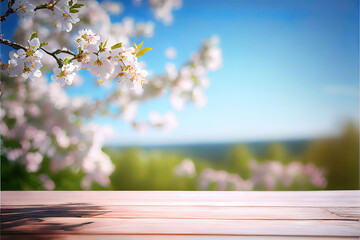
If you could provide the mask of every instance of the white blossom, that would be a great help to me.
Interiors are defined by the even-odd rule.
[[[176,58],[177,54],[177,52],[175,48],[171,47],[167,48],[165,51],[165,55],[168,59],[172,59]]]
[[[152,22],[138,22],[140,23],[136,23],[132,33],[133,34],[137,36],[142,36],[149,37],[149,38],[153,36],[154,32],[155,24]]]
[[[157,112],[153,111],[149,113],[149,121],[152,126],[158,128],[163,131],[168,132],[172,131],[178,125],[176,117],[174,113],[170,112],[167,113],[163,115],[162,115]]]
[[[39,50],[40,42],[38,38],[35,38],[28,42],[29,45],[26,50],[22,49],[17,50],[17,52],[11,51],[9,55],[10,59],[8,62],[7,70],[10,77],[14,77],[18,76],[24,79],[32,79],[35,77],[39,78],[42,74],[40,69],[42,66],[41,60],[43,56],[42,52]]]
[[[24,160],[26,167],[29,172],[36,172],[38,170],[43,159],[43,156],[38,152],[30,152],[26,154]]]
[[[197,52],[193,54],[190,63],[184,65],[178,72],[170,64],[167,68],[167,74],[171,80],[171,88],[170,101],[175,110],[180,110],[184,109],[187,102],[192,100],[198,108],[200,108],[207,104],[207,100],[204,91],[209,85],[209,81],[206,76],[208,71],[216,70],[221,67],[222,58],[221,53],[217,45],[218,45],[219,41],[217,37],[212,37],[210,40],[204,41],[203,47]]]
[[[252,190],[254,186],[254,185],[251,181],[247,180],[243,180],[240,176],[236,174],[232,174],[222,170],[219,171],[208,168],[209,169],[205,169],[200,173],[199,180],[199,188],[203,190],[208,190],[210,186],[211,182],[216,184],[216,190],[224,191],[227,190],[242,190],[240,191],[248,190]]]
[[[278,185],[288,187],[295,182],[302,185],[307,184],[322,188],[326,187],[327,183],[326,179],[322,170],[318,169],[311,164],[304,164],[300,162],[293,162],[287,165],[283,165],[277,161],[266,161],[262,163],[258,163],[255,159],[250,162],[250,168],[252,171],[252,175],[251,179],[255,186],[260,187],[264,187],[269,190],[275,189]]]
[[[99,77],[98,83],[101,84],[105,81],[116,80],[120,83],[120,86],[136,89],[141,89],[147,75],[147,71],[141,68],[137,60],[136,53],[137,51],[133,48],[120,47],[113,49],[107,48],[104,41],[100,42],[100,37],[92,32],[91,30],[81,30],[76,40],[81,51],[81,56],[75,63],[78,68],[83,68],[89,70],[94,75]]]
[[[30,1],[24,0],[16,0],[12,6],[13,9],[19,9],[15,12],[19,15],[18,16],[27,20],[31,18],[35,15],[35,8],[37,7],[32,4],[28,2]]]
[[[55,187],[55,183],[50,179],[48,175],[44,174],[40,174],[39,176],[39,180],[40,180],[43,186],[46,190],[53,190]]]
[[[153,8],[154,15],[157,20],[161,20],[164,24],[168,25],[172,23],[173,19],[172,11],[176,9],[179,9],[182,5],[182,0],[150,0],[149,2],[151,7]]]
[[[69,64],[64,64],[61,68],[57,67],[56,67],[53,69],[54,73],[51,78],[54,82],[56,82],[62,87],[64,87],[66,85],[71,85],[76,75],[75,70],[76,72],[77,68],[73,63],[67,63]]]
[[[70,0],[60,0],[55,2],[57,3],[54,5],[54,9],[53,13],[56,21],[56,25],[59,30],[62,31],[66,30],[64,31],[70,32],[72,29],[72,24],[78,23],[79,19],[76,13],[71,13],[69,4]]]
[[[181,163],[174,168],[174,170],[175,174],[179,176],[194,177],[196,173],[196,169],[194,164],[192,160],[188,159],[184,159]]]
[[[97,44],[100,40],[100,36],[98,34],[94,33],[93,33],[91,29],[85,29],[79,31],[79,36],[75,38],[75,40],[78,44],[79,47],[84,50],[90,51],[94,51],[98,50],[96,48]]]
[[[121,14],[123,11],[123,7],[122,3],[113,1],[106,0],[101,3],[101,4],[104,9],[105,10],[112,14]]]

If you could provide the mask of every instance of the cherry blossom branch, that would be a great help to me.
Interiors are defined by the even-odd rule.
[[[7,45],[14,48],[14,49],[18,49],[16,50],[21,49],[25,50],[27,49],[23,46],[19,44],[11,42],[11,41],[1,38],[0,39],[0,43],[6,45]]]
[[[6,20],[7,17],[13,13],[14,13],[20,8],[14,9],[12,7],[15,2],[15,0],[9,0],[8,3],[8,9],[4,15],[0,17],[0,21],[2,22]],[[47,9],[53,11],[54,5],[59,1],[57,1],[54,3],[51,2],[49,3],[37,6],[34,10],[35,11],[39,10],[40,9]],[[4,0],[0,0],[2,1]]]
[[[53,57],[56,61],[59,67],[62,67],[63,65],[63,64],[62,60],[57,57],[56,55],[61,53],[65,53],[73,56],[75,60],[76,56],[77,58],[77,55],[69,50],[62,50],[58,49],[52,52],[50,52],[46,50],[43,47],[39,48],[49,55]]]
[[[0,21],[2,22],[6,20],[7,17],[13,13],[14,13],[20,8],[14,9],[12,7],[15,2],[15,0],[9,0],[8,3],[8,9],[4,15],[0,17]],[[51,3],[45,4],[38,6],[33,10],[36,11],[40,9],[47,9],[53,11],[54,5],[59,1],[56,1],[56,3]],[[3,0],[1,0],[2,3]]]
[[[0,20],[1,22],[5,21],[8,16],[13,13],[16,12],[17,9],[12,9],[12,5],[14,4],[14,0],[9,0],[8,3],[8,9],[4,15],[0,17]]]
[[[54,54],[65,53],[73,56],[76,57],[77,55],[69,50],[63,50],[57,49],[59,50],[55,50],[55,51],[51,53]],[[45,50],[42,48],[41,48],[41,49]]]
[[[35,11],[39,10],[40,9],[47,9],[52,11],[54,10],[54,6],[60,1],[58,0],[56,0],[56,2],[51,1],[48,3],[37,6],[34,10]]]
[[[55,59],[59,67],[62,67],[63,63],[62,62],[56,55],[54,52],[50,52],[44,49],[45,48],[39,48],[41,49],[46,53],[51,56]]]
[[[68,50],[62,50],[58,49],[52,52],[48,51],[42,47],[39,49],[41,49],[46,53],[54,58],[59,66],[60,67],[63,65],[62,61],[55,55],[62,53],[66,53],[75,57],[76,57],[76,54]],[[27,48],[17,43],[12,42],[6,39],[0,38],[0,44],[2,44],[7,45],[17,50],[20,49],[27,50]]]

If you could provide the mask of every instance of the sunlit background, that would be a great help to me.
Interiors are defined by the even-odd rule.
[[[355,0],[280,1],[276,0],[194,1],[168,1],[176,4],[166,17],[162,18],[156,15],[148,0],[115,2],[119,11],[112,12],[108,9],[112,23],[131,21],[149,23],[146,34],[130,36],[130,43],[144,41],[144,46],[154,48],[140,59],[145,62],[150,79],[171,72],[172,67],[179,70],[202,45],[205,40],[211,38],[219,42],[221,53],[217,63],[220,67],[206,73],[211,85],[205,90],[207,104],[200,108],[189,102],[183,110],[176,111],[169,100],[169,93],[138,106],[138,113],[132,121],[103,114],[92,115],[88,120],[106,128],[111,127],[111,134],[106,139],[103,149],[114,165],[114,170],[109,176],[110,182],[106,184],[85,184],[81,181],[86,174],[80,169],[70,166],[54,171],[49,166],[52,157],[44,158],[38,171],[28,171],[21,160],[10,160],[2,154],[2,190],[54,189],[59,190],[92,189],[121,190],[308,190],[331,189],[359,189],[359,2]],[[75,85],[64,88],[69,97],[83,96],[92,101],[104,98],[116,86],[116,82],[98,87],[90,73],[80,71],[81,80]],[[170,132],[154,128],[142,133],[131,123],[147,119],[153,110],[162,114],[173,112],[177,115]],[[8,23],[2,25],[2,34],[10,40],[19,24],[17,15],[12,15]],[[7,60],[10,48],[2,46],[1,58]],[[4,145],[9,149],[8,138],[2,138]],[[49,84],[51,73],[46,73]],[[1,2],[3,14],[6,9]],[[109,111],[115,111],[112,105]]]

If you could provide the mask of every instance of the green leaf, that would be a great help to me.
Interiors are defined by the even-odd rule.
[[[70,13],[78,13],[79,11],[80,10],[74,9],[70,9]]]
[[[115,49],[122,47],[122,43],[120,43],[122,42],[118,43],[112,46],[111,48],[112,50]]]
[[[76,3],[72,5],[71,8],[80,8],[84,6],[84,4],[82,4]]]
[[[108,37],[103,46],[104,49],[106,46],[108,41]]]
[[[30,39],[30,41],[38,36],[38,32],[37,31],[33,33],[32,32]]]
[[[36,34],[34,33],[32,33],[30,39],[30,41],[36,37]]]
[[[140,50],[136,55],[136,57],[139,57],[145,55],[143,54],[150,50],[152,50],[152,48],[144,48]]]
[[[40,48],[49,44],[46,42],[40,44]]]
[[[74,58],[69,59],[67,58],[66,58],[62,61],[64,61],[64,64],[69,64]]]
[[[137,47],[139,49],[140,49],[144,42],[143,40]]]

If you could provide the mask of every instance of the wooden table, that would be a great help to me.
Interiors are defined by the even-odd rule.
[[[323,191],[301,192],[180,192],[154,191],[142,192],[131,191],[125,192],[97,191],[90,192],[70,191],[66,192],[58,191],[48,192],[24,191],[20,192],[1,192],[1,239],[143,239],[157,240],[192,239],[211,240],[258,239],[360,239],[360,191]]]

